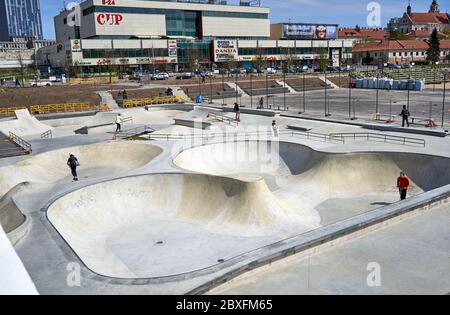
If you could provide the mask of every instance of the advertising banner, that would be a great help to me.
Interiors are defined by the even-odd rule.
[[[238,61],[239,59],[238,49],[236,40],[215,40],[213,45],[214,45],[214,62],[234,61]]]
[[[285,24],[283,27],[283,37],[288,39],[299,40],[327,39],[337,39],[337,25],[315,24],[294,24]]]

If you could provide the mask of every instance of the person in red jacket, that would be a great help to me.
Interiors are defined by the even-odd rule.
[[[406,176],[404,172],[401,172],[400,175],[397,180],[397,186],[399,190],[401,200],[405,200],[406,198],[408,189],[410,185],[409,179]]]

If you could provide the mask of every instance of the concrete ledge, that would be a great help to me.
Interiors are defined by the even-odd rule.
[[[287,125],[287,128],[292,130],[296,130],[306,132],[311,130],[313,128],[308,128],[296,125]]]
[[[450,185],[442,187],[391,205],[373,210],[362,214],[300,235],[265,247],[243,255],[245,259],[231,268],[223,274],[188,292],[187,294],[202,294],[251,270],[264,266],[292,255],[308,255],[319,252],[325,249],[396,223],[401,220],[432,209],[443,204],[449,203],[450,195]]]
[[[395,126],[373,125],[364,125],[362,126],[364,129],[368,129],[382,131],[388,131],[404,133],[412,134],[416,134],[432,136],[441,137],[446,137],[447,133],[443,131],[428,129],[407,128]]]
[[[278,111],[263,109],[251,109],[243,107],[240,107],[240,112],[244,114],[260,115],[261,116],[275,117],[275,116],[281,112]],[[234,112],[234,108],[232,107],[223,107],[223,111],[230,112]]]
[[[174,120],[176,125],[184,126],[192,128],[199,128],[199,127],[204,130],[209,128],[213,125],[211,123],[203,121],[199,121],[186,119],[175,118]]]

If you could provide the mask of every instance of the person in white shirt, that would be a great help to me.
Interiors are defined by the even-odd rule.
[[[123,123],[123,118],[121,114],[118,114],[116,118],[116,124],[117,128],[116,129],[116,133],[119,132],[121,132],[121,128]]]

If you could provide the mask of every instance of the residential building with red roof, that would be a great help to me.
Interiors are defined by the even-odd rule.
[[[352,51],[354,62],[360,64],[365,63],[378,64],[382,63],[405,64],[410,64],[414,62],[421,62],[426,60],[427,55],[427,51],[429,47],[428,40],[385,40],[387,41],[364,43],[359,43],[354,46]],[[440,40],[441,54],[441,60],[448,60],[450,57],[450,40]]]

